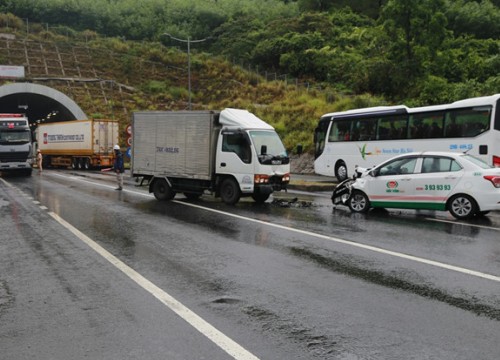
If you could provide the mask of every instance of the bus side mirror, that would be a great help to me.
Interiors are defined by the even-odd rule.
[[[267,153],[267,147],[266,145],[262,145],[261,148],[260,152],[262,156],[263,155],[266,155]]]
[[[299,157],[303,152],[303,146],[302,144],[298,144],[297,147],[296,152]]]

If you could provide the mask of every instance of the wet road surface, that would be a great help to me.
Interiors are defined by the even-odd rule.
[[[287,193],[274,195],[274,202],[257,205],[246,199],[232,208],[208,196],[192,203],[179,195],[174,202],[158,202],[143,189],[128,185],[123,192],[113,191],[115,183],[98,174],[85,176],[71,171],[47,171],[31,178],[6,178],[0,181],[1,240],[0,245],[0,344],[6,359],[36,358],[177,359],[205,359],[246,358],[234,356],[163,304],[57,221],[59,217],[159,288],[170,295],[243,348],[243,355],[265,359],[496,359],[500,353],[500,221],[497,213],[468,223],[460,223],[441,212],[373,211],[366,215],[354,214],[343,208],[332,209],[328,194]]]

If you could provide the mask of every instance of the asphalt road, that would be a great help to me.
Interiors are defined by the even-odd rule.
[[[112,177],[97,173],[49,171],[27,178],[0,178],[0,359],[396,359],[497,359],[500,353],[500,220],[497,212],[475,222],[459,222],[442,212],[382,211],[363,215],[332,207],[327,193],[290,192],[276,195],[272,200],[260,206],[247,199],[235,206],[228,206],[208,196],[192,203],[180,196],[171,202],[159,202],[129,181],[124,192],[115,191]]]

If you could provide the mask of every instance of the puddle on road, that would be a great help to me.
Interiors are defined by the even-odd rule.
[[[334,272],[344,274],[348,276],[353,277],[378,285],[415,294],[430,299],[439,301],[460,309],[471,312],[477,315],[484,316],[494,320],[500,321],[500,309],[486,304],[482,304],[473,298],[460,297],[449,294],[442,290],[423,284],[419,284],[379,271],[371,269],[363,268],[357,265],[355,260],[350,256],[342,256],[336,259],[332,257],[326,257],[305,248],[292,247],[290,250],[293,255],[313,262]]]

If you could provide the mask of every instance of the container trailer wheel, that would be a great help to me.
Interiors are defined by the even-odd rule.
[[[86,158],[82,159],[83,161],[83,166],[84,170],[90,170],[91,168],[91,163],[90,158]]]

